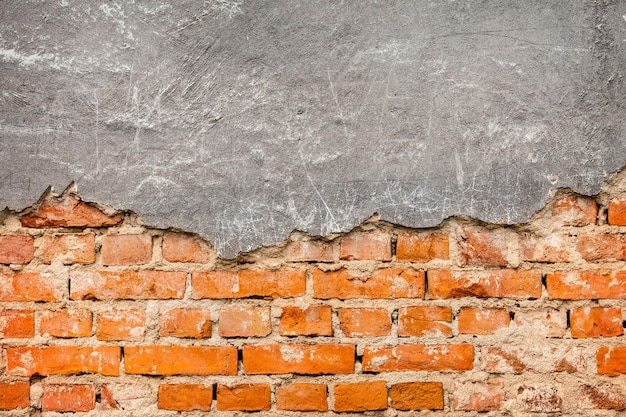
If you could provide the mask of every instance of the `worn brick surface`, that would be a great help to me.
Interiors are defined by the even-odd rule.
[[[346,236],[341,240],[340,247],[340,258],[344,260],[366,260],[391,261],[391,234],[381,231],[371,231],[369,232],[361,232]]]
[[[443,384],[439,382],[411,382],[405,383],[394,384],[390,389],[391,406],[395,409],[404,411],[419,410],[442,410],[444,407],[444,397]]]
[[[141,341],[144,339],[146,322],[146,314],[144,310],[140,309],[114,309],[112,310],[101,311],[97,313],[96,328],[96,337],[99,340],[112,341]]]
[[[87,337],[92,336],[92,310],[84,308],[77,308],[75,309],[70,309],[50,310],[42,311],[40,317],[40,333],[45,336],[47,335],[62,338]]]
[[[449,239],[447,234],[441,233],[420,233],[406,232],[398,235],[396,247],[396,260],[402,262],[428,262],[437,259],[445,260],[449,259]]]
[[[256,411],[269,410],[271,405],[271,397],[270,386],[267,384],[239,384],[230,386],[219,384],[217,388],[217,410],[222,411]]]
[[[213,398],[213,387],[209,385],[197,384],[162,384],[159,386],[158,399],[158,409],[177,411],[190,411],[195,410],[210,411]]]
[[[34,336],[35,330],[35,316],[33,310],[4,310],[0,312],[0,338],[30,338]]]
[[[496,411],[500,411],[505,400],[504,383],[492,381],[483,382],[475,381],[465,381],[463,382],[455,382],[454,387],[453,409],[459,411],[476,411],[481,412]]]
[[[337,412],[359,412],[381,410],[387,409],[388,400],[386,381],[369,381],[367,382],[361,382],[338,384],[334,384],[334,410]]]
[[[362,367],[364,372],[387,372],[410,371],[464,371],[473,369],[474,353],[474,346],[469,344],[444,344],[438,345],[409,344],[394,346],[366,346],[363,354]]]
[[[212,253],[201,244],[197,239],[190,235],[169,233],[163,237],[162,250],[163,258],[170,262],[200,263],[205,264],[211,262],[212,258]]]
[[[45,384],[43,388],[42,411],[71,412],[86,412],[94,409],[95,405],[95,389],[93,385],[89,384]]]
[[[328,411],[327,392],[327,385],[318,383],[294,383],[280,386],[276,388],[276,407],[278,410],[293,411],[316,411],[321,412]]]
[[[145,264],[150,262],[152,257],[152,236],[145,234],[138,235],[128,234],[114,235],[104,236],[102,239],[101,258],[103,265],[130,265]]]
[[[165,337],[170,336],[174,337],[202,339],[203,338],[211,338],[212,332],[211,313],[210,309],[200,308],[177,308],[161,313],[159,334]]]
[[[0,235],[0,264],[26,264],[34,259],[34,238],[27,235]]]
[[[243,368],[247,374],[286,374],[291,373],[316,375],[321,374],[345,374],[354,372],[354,365],[355,345],[320,344],[316,345],[292,344],[272,344],[270,345],[246,345],[242,346],[243,358]]]
[[[124,369],[127,374],[161,375],[235,375],[237,371],[237,348],[230,346],[127,346],[124,351],[125,355]]]
[[[435,306],[416,306],[412,307],[407,307],[399,309],[398,328],[398,336],[414,336],[418,337],[427,336],[439,336],[452,337],[452,331],[451,323],[452,319],[452,309],[449,307]]]
[[[313,270],[314,298],[329,299],[333,298],[344,299],[355,299],[360,298],[369,299],[380,298],[384,299],[401,298],[423,298],[425,286],[424,279],[424,272],[419,270],[396,268],[388,268],[378,270],[369,275],[362,276],[354,275],[343,269],[327,272],[317,269]]]
[[[325,305],[312,305],[304,309],[290,306],[282,308],[282,314],[280,318],[280,334],[286,336],[332,336],[333,332],[332,325],[332,307]]]
[[[370,309],[366,308],[340,308],[338,313],[340,328],[344,335],[350,337],[379,336],[386,336],[391,335],[391,331],[392,325],[390,315],[387,309],[381,308]]]

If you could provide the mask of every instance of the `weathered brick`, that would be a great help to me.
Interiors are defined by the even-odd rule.
[[[142,341],[145,335],[146,315],[145,310],[139,309],[115,309],[102,311],[97,313],[96,332],[96,338],[99,340],[114,341]]]
[[[153,404],[153,397],[151,389],[148,384],[134,383],[107,383],[101,385],[101,391],[100,408],[103,410],[118,410],[137,411],[144,410]]]
[[[561,311],[549,309],[548,310],[526,311],[516,312],[514,319],[514,331],[520,334],[527,335],[531,334],[537,337],[559,338],[565,335],[567,327],[567,316],[565,311]]]
[[[319,240],[311,240],[307,241],[293,241],[289,243],[285,249],[285,257],[287,261],[292,262],[333,262],[334,258],[334,248],[333,243]]]
[[[152,236],[145,234],[125,234],[121,235],[110,235],[102,237],[101,256],[102,265],[131,265],[146,264],[150,262],[152,257]]]
[[[570,311],[571,335],[574,338],[586,338],[603,337],[620,336],[624,334],[622,322],[622,313],[620,308],[584,307],[574,308]]]
[[[519,242],[519,250],[520,260],[524,261],[548,263],[570,262],[569,247],[575,238],[567,234],[558,234],[554,233],[546,237],[539,237],[529,234],[521,234]]]
[[[325,384],[311,383],[292,383],[294,384],[283,385],[276,388],[276,407],[278,410],[295,411],[316,411],[321,412],[328,411],[327,394],[327,388]]]
[[[125,356],[125,371],[129,374],[164,375],[237,375],[238,357],[237,348],[233,346],[150,346],[132,347],[128,346],[124,348]]]
[[[602,375],[615,376],[626,374],[626,346],[614,346],[612,347],[601,347],[597,349],[596,356],[598,374]]]
[[[506,309],[496,308],[489,308],[463,307],[460,311],[458,317],[458,329],[460,334],[493,334],[497,331],[508,327],[510,323],[510,314]]]
[[[54,411],[59,412],[86,412],[94,409],[95,405],[95,389],[93,385],[89,384],[64,384],[56,383],[54,384],[44,384],[43,388],[42,411],[46,412],[50,412]]]
[[[82,347],[78,346],[48,346],[46,347],[22,347],[6,348],[7,368],[7,373],[17,376],[48,375],[66,375],[86,373],[95,373],[108,376],[119,376],[120,348],[116,346]]]
[[[460,265],[465,266],[469,266],[473,265],[480,266],[505,266],[508,264],[507,255],[507,241],[504,235],[497,231],[490,230],[486,228],[478,226],[463,226],[458,229],[457,243]]]
[[[430,306],[415,306],[413,307],[407,307],[399,309],[398,316],[398,336],[402,337],[411,336],[421,337],[428,336],[437,336],[452,337],[451,323],[452,319],[452,311],[450,307]]]
[[[577,271],[563,272],[561,271],[547,274],[547,288],[550,299],[626,299],[626,270],[624,271]]]
[[[63,309],[59,310],[49,310],[41,312],[40,321],[40,333],[45,336],[50,336],[63,338],[88,337],[92,335],[92,312],[88,309]]]
[[[26,235],[2,235],[0,238],[0,264],[26,264],[33,260],[34,256],[34,241],[33,237]]]
[[[340,243],[340,259],[345,260],[367,260],[390,261],[392,257],[391,252],[391,235],[383,231],[370,231],[368,232],[361,232],[352,234],[343,238]]]
[[[256,270],[240,270],[238,271],[194,271],[192,277],[192,293],[194,299],[210,298],[215,299],[261,297],[269,298],[288,297],[296,297],[304,294],[306,286],[305,270],[268,271]]]
[[[444,407],[443,388],[443,384],[439,382],[410,382],[406,383],[400,383],[392,385],[389,393],[391,398],[391,406],[395,409],[404,411],[419,410],[442,410]]]
[[[220,312],[219,323],[219,332],[221,337],[264,337],[271,333],[270,307],[255,307],[240,305],[230,305],[222,308]]]
[[[60,275],[56,276],[49,273],[27,272],[17,272],[15,273],[0,273],[0,302],[16,302],[39,301],[45,301],[49,302],[62,300],[66,293],[67,285],[67,278]]]
[[[585,261],[594,262],[598,261],[602,262],[619,261],[626,260],[626,236],[619,234],[582,234],[578,236],[577,246],[577,250]]]
[[[168,233],[163,237],[162,250],[163,258],[170,262],[201,263],[203,264],[210,263],[212,259],[212,252],[207,248],[203,247],[199,240],[192,235]]]
[[[366,346],[363,353],[362,366],[363,372],[378,372],[419,371],[464,371],[473,369],[474,353],[474,346],[469,344],[443,344],[437,345],[410,344],[404,345],[378,347],[374,346]]]
[[[563,226],[584,226],[596,223],[596,219],[598,214],[598,209],[596,201],[590,198],[581,196],[565,196],[558,199],[554,204],[552,214],[555,219]]]
[[[430,298],[438,299],[470,297],[518,298],[522,299],[535,298],[540,298],[542,293],[541,272],[533,270],[527,271],[504,269],[506,270],[470,271],[454,271],[445,269],[429,271],[428,276]]]
[[[0,312],[0,338],[29,338],[34,337],[35,325],[34,314],[34,310],[5,310]]]
[[[436,259],[449,260],[449,239],[447,234],[443,233],[413,232],[405,232],[398,235],[396,247],[396,259],[400,262],[428,262]]]
[[[317,269],[313,270],[314,290],[314,297],[320,299],[329,299],[334,298],[345,299],[366,298],[371,299],[380,298],[384,299],[401,298],[424,298],[425,278],[424,271],[398,268],[378,269],[368,276],[356,276],[349,273],[344,269],[326,272]]]
[[[557,412],[561,410],[563,405],[563,396],[561,387],[559,385],[545,384],[525,384],[518,387],[517,394],[517,401],[521,408],[528,411],[547,413]]]
[[[131,299],[139,300],[150,299],[178,299],[183,298],[187,276],[187,272],[155,271],[77,271],[70,272],[70,299],[75,300],[98,300]]]
[[[334,384],[334,411],[339,412],[359,412],[381,410],[387,409],[388,403],[386,381],[368,381],[366,382],[361,382],[338,384]]]
[[[217,410],[222,411],[258,411],[269,410],[271,405],[271,397],[270,386],[267,384],[241,384],[229,386],[218,384],[217,389]]]
[[[324,305],[310,305],[307,309],[303,310],[297,307],[283,307],[280,322],[280,334],[284,336],[296,336],[300,335],[307,336],[333,336],[332,323],[332,310],[330,306]]]
[[[247,375],[260,374],[286,374],[290,373],[315,375],[322,374],[348,374],[354,372],[355,358],[355,345],[347,345],[320,344],[316,345],[294,344],[272,344],[268,345],[250,345],[242,347],[243,357],[243,367]]]
[[[626,197],[619,197],[610,201],[608,207],[608,224],[615,226],[626,226]]]
[[[40,228],[75,227],[101,227],[116,226],[122,223],[123,219],[123,214],[117,214],[109,216],[97,208],[71,195],[59,198],[51,197],[45,199],[35,211],[23,216],[20,220],[23,227]]]
[[[496,411],[500,410],[505,400],[504,385],[502,382],[487,381],[488,382],[467,381],[465,382],[455,382],[453,394],[454,394],[453,407],[454,411],[476,411],[481,412]]]
[[[480,356],[482,369],[490,373],[513,374],[521,374],[527,372],[544,373],[565,372],[572,373],[585,371],[587,367],[584,351],[581,347],[566,345],[549,345],[536,342],[526,347],[522,347],[514,345],[500,346],[486,346],[482,347]]]
[[[67,265],[72,264],[87,264],[95,262],[95,236],[92,232],[87,234],[70,234],[48,235],[44,236],[43,245],[43,263],[50,264],[57,261]]]
[[[387,336],[391,335],[391,319],[388,310],[384,308],[341,308],[337,311],[341,330],[345,336],[350,337],[383,336]]]
[[[0,382],[0,410],[11,410],[20,408],[24,409],[30,406],[30,382]]]
[[[585,384],[579,387],[577,394],[577,408],[585,410],[596,409],[615,410],[619,411],[626,410],[626,394],[622,385],[603,383],[605,384]]]
[[[176,308],[161,314],[160,320],[160,336],[166,336],[185,338],[193,338],[197,339],[204,338],[210,338],[212,333],[211,312],[209,309],[197,308]]]
[[[158,401],[158,408],[161,409],[176,411],[190,411],[195,410],[210,411],[213,398],[213,387],[210,385],[194,384],[162,384],[159,386]]]

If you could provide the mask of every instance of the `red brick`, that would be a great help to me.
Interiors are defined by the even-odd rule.
[[[237,375],[238,357],[237,348],[233,346],[218,347],[214,346],[150,346],[132,347],[128,346],[124,348],[125,356],[125,373],[130,374],[163,375]]]
[[[163,238],[162,251],[163,257],[166,261],[173,262],[198,263],[206,264],[212,261],[212,253],[209,249],[204,247],[202,243],[192,235],[182,234],[176,234],[168,233]]]
[[[220,312],[219,323],[219,332],[221,337],[264,337],[271,333],[270,307],[256,307],[240,305],[230,305],[222,308]]]
[[[371,231],[369,232],[361,232],[350,235],[343,238],[340,243],[340,259],[345,260],[366,260],[391,261],[391,234],[381,231]]]
[[[534,262],[550,263],[569,262],[570,260],[569,247],[575,238],[566,234],[552,234],[546,237],[541,238],[534,235],[524,234],[520,236],[519,246],[520,244],[520,260]]]
[[[211,385],[191,384],[162,384],[159,386],[158,401],[158,408],[161,409],[176,411],[190,411],[195,410],[210,411],[213,398],[213,388]]]
[[[95,405],[95,390],[93,385],[89,384],[44,384],[43,388],[42,411],[71,412],[86,412],[94,409]]]
[[[11,410],[20,408],[24,409],[30,406],[30,382],[0,382],[0,410]]]
[[[608,207],[608,224],[615,226],[626,226],[626,197],[619,197],[610,201]]]
[[[182,299],[184,294],[187,276],[187,272],[157,271],[73,271],[69,274],[71,279],[70,292],[70,299],[75,300],[103,300],[126,299],[142,300],[151,299]]]
[[[588,197],[576,196],[564,196],[557,200],[554,205],[552,213],[553,217],[563,226],[584,226],[596,223],[596,219],[598,214],[598,209],[596,201]]]
[[[176,308],[162,314],[160,320],[160,336],[165,337],[196,338],[194,339],[206,338],[210,338],[212,333],[211,312],[209,309],[195,308]]]
[[[61,198],[53,197],[47,197],[35,211],[22,217],[20,220],[23,227],[42,228],[73,227],[101,227],[116,226],[122,223],[123,219],[123,214],[117,214],[110,216],[88,203],[82,201],[78,198],[74,196],[62,196]]]
[[[597,350],[596,357],[598,374],[602,375],[615,376],[626,374],[626,346],[615,346],[613,347],[599,347]]]
[[[108,376],[119,376],[120,348],[116,346],[84,347],[76,346],[48,346],[46,347],[24,347],[6,348],[7,368],[7,373],[18,376],[31,376],[36,374],[44,376],[51,375],[67,375],[87,373],[95,373]]]
[[[327,388],[325,384],[309,383],[292,383],[294,384],[284,385],[276,388],[276,407],[278,410],[295,411],[316,411],[321,412],[328,411],[327,396]]]
[[[91,233],[87,234],[71,234],[49,235],[44,236],[43,245],[44,252],[43,257],[44,263],[49,264],[58,261],[66,265],[73,264],[87,264],[95,262],[95,235]]]
[[[26,235],[4,235],[0,237],[0,264],[26,264],[33,260],[34,256],[34,241],[33,237]]]
[[[475,226],[463,226],[459,228],[457,239],[457,245],[459,253],[460,266],[469,266],[473,265],[480,266],[505,266],[508,264],[507,257],[507,242],[504,235],[498,231],[494,231],[483,227]]]
[[[295,307],[283,307],[280,322],[280,334],[284,336],[333,336],[332,323],[332,310],[330,306],[324,305],[311,305],[305,310]]]
[[[339,412],[359,412],[381,410],[387,409],[388,403],[386,381],[369,381],[367,382],[362,382],[339,384],[334,384],[334,411]]]
[[[333,298],[346,299],[365,298],[369,299],[424,298],[425,276],[423,271],[399,268],[378,269],[368,276],[358,276],[350,274],[344,269],[326,272],[317,269],[313,270],[314,290],[314,297],[320,299],[329,299]]]
[[[289,243],[285,249],[285,257],[288,262],[334,262],[334,247],[332,243],[319,240],[311,240],[309,241],[293,241]]]
[[[626,299],[626,271],[572,271],[570,272],[556,272],[547,274],[547,288],[550,299]]]
[[[626,260],[626,236],[619,234],[582,234],[578,236],[577,250],[585,261],[593,262],[598,261],[602,262],[619,261]]]
[[[512,374],[520,374],[529,372],[538,373],[546,373],[565,372],[572,373],[584,371],[588,367],[583,348],[569,345],[550,345],[536,342],[526,348],[515,345],[501,346],[486,346],[482,347],[480,356],[482,369],[489,373]]]
[[[453,409],[456,411],[476,411],[481,412],[496,411],[500,411],[505,399],[504,386],[503,382],[496,382],[490,381],[484,382],[468,381],[466,382],[455,382],[454,387],[454,392]]]
[[[5,310],[0,312],[0,338],[29,338],[34,337],[35,322],[34,317],[34,310]]]
[[[520,334],[527,335],[533,334],[536,337],[545,337],[556,338],[565,336],[567,325],[567,319],[566,312],[549,309],[548,310],[526,311],[516,312],[514,319],[514,331]]]
[[[508,327],[510,323],[510,314],[506,309],[496,308],[487,308],[465,307],[460,310],[458,317],[458,329],[460,334],[493,334],[497,331]]]
[[[67,287],[67,278],[65,278],[48,273],[28,272],[18,272],[14,273],[0,273],[0,302],[16,302],[39,301],[45,301],[49,302],[62,300],[65,294]]]
[[[347,345],[320,344],[316,345],[294,344],[273,344],[269,345],[250,345],[242,347],[243,357],[243,367],[247,375],[262,374],[286,374],[290,373],[315,375],[322,374],[348,374],[354,372],[355,358],[355,345]]]
[[[401,383],[393,385],[390,390],[391,406],[395,409],[404,411],[419,410],[442,410],[444,407],[443,388],[443,384],[439,382],[409,382],[407,383]]]
[[[533,270],[526,271],[506,269],[491,271],[463,271],[437,270],[429,271],[428,276],[430,298],[436,299],[469,297],[492,298],[518,298],[522,299],[533,298],[540,298],[542,293],[541,272]]]
[[[222,411],[261,411],[270,409],[271,401],[270,385],[266,384],[242,384],[229,386],[218,384],[217,389],[217,410]]]
[[[40,319],[40,333],[45,336],[49,336],[65,338],[84,337],[88,337],[92,335],[92,312],[88,309],[62,309],[57,311],[52,310],[42,311]]]
[[[383,336],[387,336],[391,335],[391,319],[388,310],[384,308],[341,308],[337,311],[341,330],[345,336],[350,337]]]
[[[583,307],[579,308],[573,308],[570,312],[571,334],[572,338],[586,338],[603,337],[620,336],[624,334],[622,322],[622,313],[620,308]]]
[[[261,297],[267,298],[290,297],[296,297],[304,294],[306,286],[305,270],[270,271],[254,270],[240,270],[238,271],[194,271],[192,277],[192,293],[194,299],[210,298],[215,299]]]
[[[129,235],[110,235],[102,237],[101,260],[103,265],[131,265],[146,264],[150,262],[152,257],[152,236],[144,234]]]
[[[551,413],[561,411],[563,404],[563,395],[560,386],[548,384],[540,384],[530,385],[526,384],[518,387],[517,394],[517,403],[525,410],[533,412]]]
[[[144,410],[153,404],[153,396],[150,386],[146,384],[134,383],[107,383],[101,385],[101,391],[100,408],[103,410],[120,410],[137,411]]]
[[[474,353],[474,346],[469,344],[443,344],[439,345],[410,344],[404,345],[376,347],[372,346],[366,346],[363,354],[362,365],[363,372],[387,372],[410,371],[464,371],[473,369]]]
[[[144,339],[146,322],[146,314],[144,310],[140,309],[116,309],[112,310],[101,311],[97,313],[96,337],[98,340],[113,341],[141,341]]]
[[[398,324],[398,336],[402,337],[409,336],[423,337],[426,336],[437,336],[452,337],[451,323],[452,319],[452,311],[450,307],[428,306],[413,306],[399,309]]]
[[[626,395],[622,385],[608,384],[606,383],[593,385],[589,384],[582,385],[577,392],[577,407],[580,409],[598,409],[615,410],[619,411],[626,410]]]
[[[449,260],[449,239],[447,234],[443,233],[429,233],[407,232],[398,234],[396,249],[396,259],[400,262],[426,262],[437,259],[445,260]]]

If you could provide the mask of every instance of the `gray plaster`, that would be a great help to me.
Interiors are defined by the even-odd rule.
[[[229,257],[240,251],[281,242],[294,228],[318,235],[348,230],[376,212],[391,222],[418,227],[434,226],[447,216],[465,214],[492,222],[523,222],[545,203],[554,187],[569,187],[586,194],[597,193],[602,182],[626,162],[625,66],[626,62],[626,1],[525,0],[405,1],[240,0],[52,1],[1,0],[0,5],[0,206],[18,209],[31,205],[50,184],[59,191],[75,180],[84,199],[135,211],[149,224],[199,232],[216,245],[222,255]]]

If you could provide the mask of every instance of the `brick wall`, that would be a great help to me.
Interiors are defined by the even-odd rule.
[[[218,411],[230,416],[245,411],[286,415],[352,413],[380,410],[376,415],[409,415],[410,410],[429,410],[426,415],[531,414],[536,412],[562,415],[613,415],[626,408],[626,345],[623,322],[626,293],[626,192],[617,187],[594,198],[564,193],[558,195],[527,224],[504,227],[461,218],[448,219],[437,229],[413,230],[370,219],[348,234],[317,238],[294,232],[284,244],[240,255],[236,260],[220,259],[208,243],[191,234],[145,227],[133,213],[114,211],[84,202],[72,192],[45,196],[37,205],[18,213],[4,211],[0,233],[0,410],[2,416],[86,412],[96,415],[175,415],[177,411]]]

